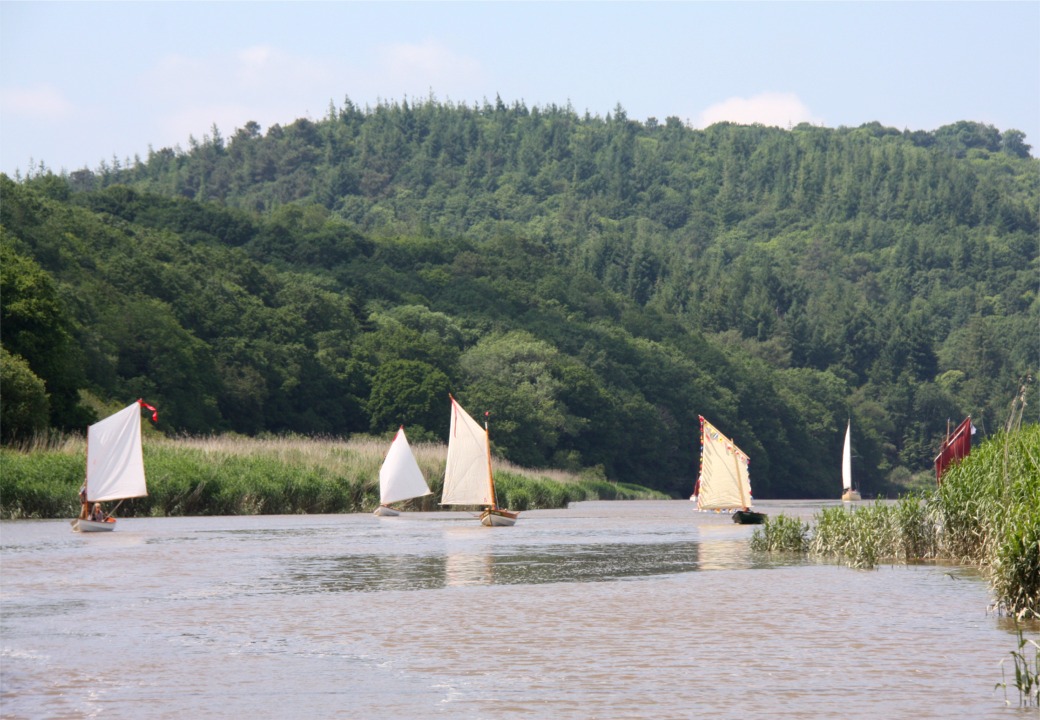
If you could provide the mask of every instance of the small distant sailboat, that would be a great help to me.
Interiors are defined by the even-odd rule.
[[[481,523],[486,526],[513,526],[520,514],[498,507],[492,471],[489,435],[486,424],[483,428],[466,413],[453,397],[449,395],[451,402],[451,418],[448,449],[441,505],[471,505],[486,506],[480,517]]]
[[[71,521],[72,529],[78,532],[103,532],[115,530],[116,521],[111,513],[105,515],[100,512],[100,503],[148,495],[143,462],[141,431],[141,407],[147,408],[153,412],[153,421],[157,420],[157,411],[140,399],[124,409],[88,427],[86,473],[81,495],[85,505],[94,504],[96,513]]]
[[[396,516],[400,514],[399,510],[390,507],[390,504],[431,494],[429,487],[416,461],[406,437],[403,425],[397,432],[384,460],[379,473],[380,489],[380,504],[373,513],[378,516]]]
[[[701,415],[701,466],[694,494],[699,510],[733,510],[733,522],[740,524],[762,524],[766,518],[766,514],[751,510],[752,497],[748,470],[749,458],[732,440],[723,435]]]
[[[846,502],[862,500],[861,495],[857,490],[853,489],[851,467],[851,444],[850,440],[851,428],[851,421],[849,421],[845,435],[842,465],[843,491],[842,496],[842,500]]]

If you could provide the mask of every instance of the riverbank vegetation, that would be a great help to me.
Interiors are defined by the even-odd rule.
[[[881,562],[941,561],[976,566],[988,573],[998,612],[1020,618],[1040,618],[1040,425],[1030,425],[1011,433],[1000,433],[974,449],[966,459],[945,471],[942,484],[931,492],[904,496],[899,501],[826,508],[815,515],[812,525],[782,515],[770,519],[753,534],[752,547],[756,550],[803,553],[813,556],[836,558],[856,568],[870,568]]]
[[[150,495],[123,502],[116,514],[122,517],[147,516],[279,514],[370,512],[379,504],[378,471],[390,441],[381,438],[311,439],[290,436],[253,439],[239,436],[175,439],[156,437],[144,442],[144,457]],[[0,518],[72,518],[79,513],[77,494],[83,478],[85,459],[85,440],[70,435],[31,447],[0,449]],[[501,504],[515,510],[561,508],[574,501],[601,499],[645,499],[665,497],[660,493],[634,485],[610,482],[599,472],[571,473],[555,470],[529,470],[500,459],[495,461],[497,491]],[[446,450],[440,443],[414,443],[412,449],[433,493],[399,505],[408,510],[438,510]]]
[[[974,449],[969,456],[944,472],[942,484],[931,492],[905,496],[894,502],[878,502],[852,507],[830,507],[817,513],[812,524],[780,514],[755,531],[751,543],[753,550],[794,553],[824,558],[836,558],[856,568],[870,568],[881,562],[946,562],[979,567],[988,577],[994,601],[993,609],[1018,621],[1036,622],[1040,617],[1040,425],[1032,425],[1009,432],[1002,432]],[[1022,704],[1040,706],[1040,646],[1019,631],[1018,649],[1012,652],[1015,682]],[[1008,688],[1006,680],[997,687]]]

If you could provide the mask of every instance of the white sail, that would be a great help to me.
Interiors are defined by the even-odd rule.
[[[451,419],[446,466],[441,505],[481,505],[490,506],[494,504],[491,487],[492,482],[487,431],[471,418],[455,400],[451,397]]]
[[[697,488],[697,503],[699,508],[705,510],[718,510],[748,508],[751,504],[751,490],[748,471],[749,459],[736,445],[702,417],[701,422],[701,465]]]
[[[398,431],[388,451],[380,470],[380,501],[383,505],[430,494],[431,492],[410,448],[403,426]]]
[[[843,490],[848,491],[852,489],[851,458],[851,451],[850,436],[851,424],[849,421],[845,436],[842,463]]]
[[[99,502],[144,496],[147,492],[142,453],[140,405],[136,402],[124,409],[88,427],[86,483],[88,502]]]

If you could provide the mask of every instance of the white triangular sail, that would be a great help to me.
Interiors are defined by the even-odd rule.
[[[380,502],[384,505],[430,494],[431,492],[412,452],[402,426],[398,431],[388,451],[380,470]]]
[[[451,417],[447,458],[441,505],[494,505],[488,438],[487,431],[471,418],[455,400],[451,397]]]
[[[124,409],[88,427],[86,483],[88,502],[100,502],[145,496],[147,492],[142,453],[140,405],[136,402]]]
[[[723,435],[701,416],[701,465],[697,488],[697,507],[704,510],[719,510],[749,508],[751,504],[751,490],[748,471],[749,459],[732,440]]]
[[[850,438],[851,424],[849,421],[845,436],[842,463],[842,470],[843,488],[846,492],[852,489],[851,458],[851,447]]]

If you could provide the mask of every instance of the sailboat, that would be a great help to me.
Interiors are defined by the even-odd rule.
[[[147,408],[153,411],[153,421],[157,419],[157,411],[140,399],[122,410],[88,427],[86,472],[84,486],[81,490],[81,498],[86,505],[94,504],[98,514],[85,518],[86,513],[76,520],[71,521],[72,529],[78,532],[102,532],[114,530],[116,522],[111,513],[103,516],[100,512],[100,503],[148,495],[143,462],[141,432],[141,407]]]
[[[733,510],[733,522],[740,524],[762,524],[766,519],[766,514],[750,510],[752,498],[748,469],[749,458],[733,441],[722,434],[701,415],[701,465],[694,494],[699,510]]]
[[[961,460],[970,454],[972,442],[972,436],[976,434],[976,427],[972,424],[970,414],[951,434],[947,427],[947,434],[940,451],[934,460],[936,474],[937,486],[942,484],[942,475],[949,466]]]
[[[852,483],[851,464],[851,445],[850,440],[851,422],[849,421],[845,435],[842,464],[843,491],[842,496],[842,501],[858,501],[862,499],[860,494],[857,490],[853,489]]]
[[[380,489],[380,504],[373,513],[378,516],[396,516],[400,514],[399,510],[390,507],[390,503],[406,500],[432,494],[412,452],[402,425],[397,432],[380,469],[379,477]]]
[[[486,506],[479,519],[484,526],[513,526],[520,514],[498,507],[492,470],[489,435],[486,423],[483,428],[469,416],[453,397],[449,395],[451,402],[451,415],[448,450],[441,505],[475,505]]]

